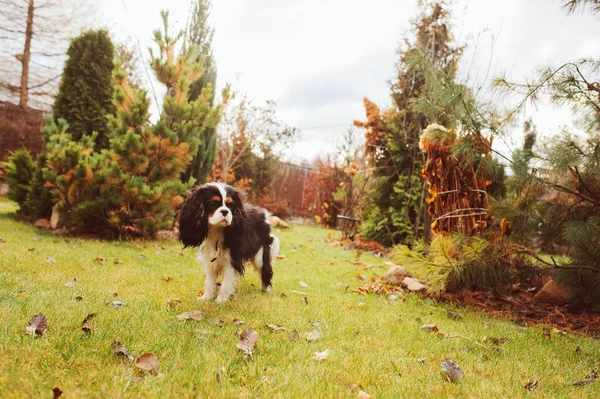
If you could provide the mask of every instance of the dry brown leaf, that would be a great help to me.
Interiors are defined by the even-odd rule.
[[[446,359],[441,365],[441,369],[446,373],[450,382],[455,383],[461,380],[464,374],[462,370],[454,360]]]
[[[448,317],[455,320],[459,320],[463,317],[460,314],[453,310],[447,310],[447,312],[446,312]]]
[[[302,281],[299,281],[299,285],[304,288],[308,288],[309,286],[306,282]]]
[[[234,320],[233,318],[233,325],[243,324],[246,322],[243,320],[235,318]]]
[[[360,390],[357,395],[357,399],[368,399],[372,396],[364,391]]]
[[[256,344],[258,342],[259,336],[258,332],[249,327],[240,334],[240,340],[237,344],[236,347],[244,352],[250,359],[253,355],[253,351]]]
[[[535,388],[538,384],[540,380],[539,378],[535,380],[527,383],[527,384],[524,385],[524,388],[527,390],[531,390]]]
[[[167,282],[169,282],[173,280],[174,279],[170,276],[168,275],[164,277],[163,276],[163,280]]]
[[[276,258],[280,260],[284,260],[286,258],[285,255],[279,254],[281,255],[277,255]]]
[[[573,384],[571,385],[578,386],[583,386],[594,382],[595,380],[596,382],[596,378],[589,378],[582,380],[573,382]]]
[[[90,334],[92,333],[92,329],[90,323],[89,325],[89,320],[95,317],[97,315],[94,313],[90,314],[88,314],[82,323],[82,331],[83,331],[88,334]]]
[[[297,330],[292,330],[288,335],[288,340],[294,342],[299,340],[299,334]]]
[[[26,333],[37,337],[43,335],[48,328],[48,324],[46,316],[42,313],[33,316],[29,322],[26,328]]]
[[[431,332],[436,332],[439,330],[437,326],[433,324],[425,324],[420,327],[421,330],[423,330]]]
[[[178,298],[171,298],[167,300],[167,305],[173,308],[177,306],[181,303],[181,300]]]
[[[308,333],[307,334],[307,340],[310,341],[315,341],[321,338],[322,336],[322,334],[317,330],[315,329]]]
[[[116,258],[114,258],[113,261],[114,264],[119,264],[123,263],[123,260]]]
[[[324,350],[326,351],[320,352],[315,352],[315,354],[314,359],[322,361],[328,359],[330,356],[330,350],[328,349]]]
[[[183,320],[188,320],[190,319],[198,321],[202,319],[204,314],[204,312],[200,310],[189,312],[184,312],[178,315],[176,319]]]
[[[222,327],[225,323],[225,321],[223,319],[219,318],[215,318],[213,321],[214,323],[220,327]]]
[[[120,308],[121,307],[125,307],[126,305],[126,304],[120,301],[114,301],[110,304],[114,307]]]
[[[106,259],[102,257],[98,257],[94,259],[95,262],[102,263],[106,261],[108,259]]]
[[[286,331],[286,328],[282,326],[275,324],[269,324],[265,323],[265,327],[266,327],[271,330],[276,331]]]
[[[115,341],[113,341],[112,346],[112,353],[118,356],[126,356],[130,361],[134,361],[134,357],[130,351],[121,344],[121,342]]]
[[[58,387],[54,387],[52,391],[53,391],[53,399],[58,399],[63,393],[63,391]]]
[[[158,359],[155,354],[151,353],[145,353],[138,356],[135,361],[136,366],[152,374],[157,374],[160,369],[160,365]]]
[[[308,305],[308,301],[307,297],[303,297],[301,301],[303,304]]]

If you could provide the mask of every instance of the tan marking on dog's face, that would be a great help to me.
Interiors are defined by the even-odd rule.
[[[228,197],[227,197],[225,201],[225,204],[229,205],[230,204],[233,202],[232,198]]]
[[[212,197],[212,200],[215,201],[221,201],[221,197],[216,195]]]

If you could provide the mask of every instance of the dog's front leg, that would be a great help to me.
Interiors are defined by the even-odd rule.
[[[243,265],[241,255],[237,254],[232,251],[230,254],[230,264],[224,268],[223,278],[219,292],[216,302],[222,303],[228,301],[231,296],[235,293],[236,286],[238,281],[240,277],[240,273],[238,270],[243,270]]]
[[[207,301],[212,299],[216,291],[217,283],[217,272],[212,265],[205,266],[206,277],[205,281],[204,292],[202,296],[197,299],[200,300]]]

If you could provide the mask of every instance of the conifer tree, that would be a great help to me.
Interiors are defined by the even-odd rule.
[[[162,13],[164,29],[155,31],[154,38],[159,50],[155,55],[151,50],[151,65],[158,79],[167,89],[162,112],[156,124],[149,125],[149,101],[145,90],[129,86],[125,72],[118,65],[114,71],[116,116],[109,117],[110,148],[101,152],[95,151],[92,145],[95,135],[83,135],[79,141],[73,141],[62,120],[50,127],[59,134],[53,134],[48,146],[48,159],[43,174],[47,186],[51,186],[54,199],[66,225],[86,231],[92,231],[107,237],[152,236],[157,230],[170,227],[175,209],[183,200],[182,196],[194,182],[183,183],[179,177],[198,148],[198,141],[204,129],[215,127],[219,120],[222,106],[212,107],[204,95],[193,101],[188,100],[190,83],[199,78],[202,72],[202,64],[198,62],[194,50],[190,49],[175,58],[174,49],[182,34],[171,35],[168,29],[168,13]]]
[[[53,107],[53,113],[56,120],[61,118],[66,120],[70,127],[69,131],[74,140],[78,140],[83,136],[97,132],[96,139],[97,150],[109,147],[107,119],[108,115],[114,114],[115,108],[112,102],[113,93],[112,80],[112,74],[114,58],[114,47],[106,30],[85,32],[71,42],[58,94]]]
[[[205,97],[212,107],[214,100],[214,90],[216,86],[217,71],[212,48],[212,42],[214,34],[214,29],[210,23],[210,12],[212,4],[212,0],[195,0],[193,4],[191,24],[188,29],[186,40],[188,48],[195,51],[197,62],[201,62],[203,66],[203,72],[201,77],[191,82],[188,96],[190,101],[194,101],[201,96]],[[194,177],[197,183],[204,183],[212,167],[216,157],[217,148],[216,127],[202,131],[198,143],[198,148],[189,166],[181,178],[184,182]]]

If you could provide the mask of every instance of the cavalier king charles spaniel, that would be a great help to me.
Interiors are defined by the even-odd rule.
[[[222,280],[216,302],[226,302],[234,294],[237,282],[244,273],[244,261],[252,261],[261,276],[263,292],[270,290],[273,273],[271,261],[279,253],[279,240],[270,233],[269,213],[265,210],[242,202],[240,193],[231,186],[221,183],[209,183],[196,189],[184,202],[179,215],[179,239],[186,246],[199,247],[197,260],[203,264],[206,272],[205,289],[199,300],[212,300],[217,289],[217,278],[222,274]]]

